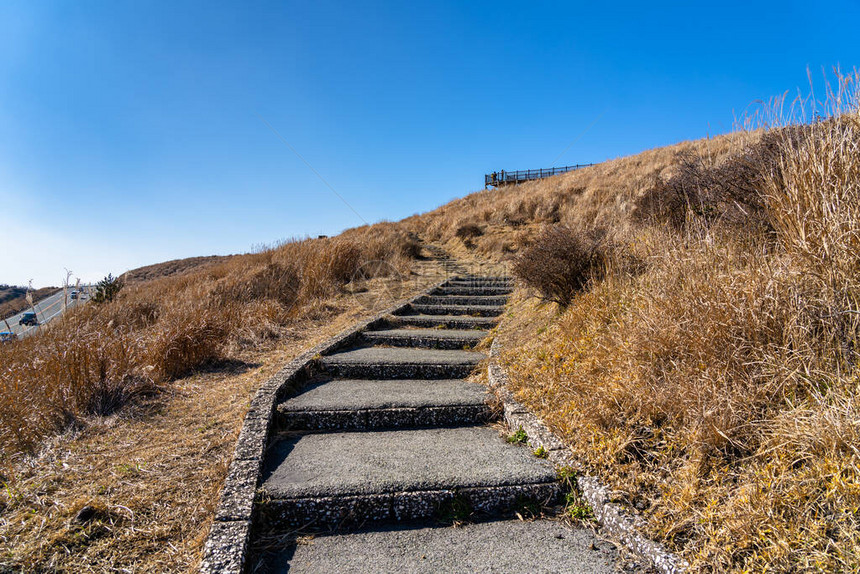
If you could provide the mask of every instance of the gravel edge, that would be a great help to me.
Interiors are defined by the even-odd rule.
[[[645,537],[641,532],[642,518],[631,508],[611,501],[608,488],[597,477],[582,475],[577,478],[577,484],[586,502],[591,506],[596,521],[606,533],[620,541],[630,552],[652,564],[655,569],[663,574],[680,574],[687,571],[689,566],[685,560],[668,550],[662,545]],[[558,467],[566,466],[582,471],[582,465],[559,437],[554,434],[541,420],[515,399],[508,387],[509,379],[499,360],[502,346],[495,338],[490,349],[488,369],[489,387],[503,404],[505,424],[513,431],[521,428],[527,433],[529,446],[534,449],[542,447],[548,452],[548,458]]]
[[[201,574],[241,574],[245,568],[257,486],[260,482],[263,462],[273,424],[276,405],[286,397],[301,390],[308,375],[312,374],[320,356],[348,345],[357,340],[361,332],[384,321],[386,317],[406,308],[417,300],[446,283],[450,276],[414,296],[403,300],[370,318],[358,323],[296,357],[261,386],[252,400],[235,447],[233,460],[229,468],[213,523],[203,549],[203,556],[197,571]]]

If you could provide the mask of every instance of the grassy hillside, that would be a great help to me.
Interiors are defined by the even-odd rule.
[[[857,395],[860,323],[860,118],[856,76],[845,80],[830,97],[824,119],[680,144],[613,161],[548,180],[468,196],[407,222],[463,257],[486,257],[506,262],[526,286],[498,334],[507,344],[507,361],[518,396],[569,441],[586,469],[609,481],[618,497],[644,512],[650,535],[685,555],[697,571],[856,571],[860,566],[860,400]]]
[[[150,280],[182,274],[191,271],[196,270],[203,266],[211,265],[224,262],[232,256],[200,256],[169,261],[145,266],[130,270],[124,273],[120,277],[123,282],[130,283]]]
[[[114,302],[88,305],[70,312],[65,320],[49,328],[40,338],[30,338],[0,348],[0,364],[3,370],[0,391],[0,447],[7,455],[35,448],[43,437],[87,416],[111,414],[132,398],[156,392],[162,385],[246,348],[262,347],[281,336],[288,328],[307,319],[334,314],[330,301],[348,283],[366,260],[377,260],[389,263],[362,275],[372,279],[374,270],[385,273],[398,269],[407,271],[416,244],[392,223],[350,230],[337,238],[294,241],[263,252],[228,258],[181,273],[126,285]]]

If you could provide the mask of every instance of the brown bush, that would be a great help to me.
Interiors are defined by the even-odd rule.
[[[605,233],[600,231],[581,232],[562,225],[557,225],[545,229],[532,244],[515,259],[512,271],[522,282],[536,290],[544,300],[551,301],[563,306],[567,306],[575,294],[586,286],[589,282],[600,277],[607,262],[607,254]]]
[[[84,416],[109,414],[130,398],[154,391],[153,383],[135,369],[141,355],[141,341],[125,329],[114,329],[89,309],[71,311],[74,320],[58,329],[50,329],[38,337],[31,337],[9,345],[0,346],[0,361],[4,367],[0,374],[0,447],[7,452],[33,445],[44,435],[74,423]]]
[[[131,300],[124,304],[113,307],[107,314],[113,322],[115,327],[128,327],[134,329],[142,329],[154,324],[158,319],[160,312],[160,308],[157,302],[149,300]]]
[[[291,305],[295,303],[301,287],[301,271],[295,266],[269,262],[264,262],[260,265],[241,271],[239,276],[230,275],[219,280],[214,295],[222,305],[237,301],[256,301],[270,299],[286,305]]]
[[[454,235],[464,241],[482,236],[484,232],[482,227],[472,223],[468,223],[458,227]]]
[[[678,229],[686,225],[691,216],[709,222],[720,221],[727,224],[767,226],[765,203],[762,193],[765,181],[774,171],[778,170],[781,162],[799,136],[799,128],[789,127],[763,134],[761,138],[722,162],[717,162],[711,157],[688,151],[679,153],[676,173],[666,181],[658,177],[654,186],[636,201],[634,218],[641,221],[667,222]]]
[[[204,316],[189,322],[186,317],[174,317],[161,326],[147,346],[147,363],[154,368],[154,379],[161,381],[167,381],[184,376],[220,358],[228,328],[217,315],[213,317]]]

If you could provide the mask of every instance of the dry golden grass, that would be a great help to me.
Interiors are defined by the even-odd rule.
[[[650,150],[634,156],[614,160],[554,177],[492,190],[483,190],[453,201],[431,212],[405,219],[402,223],[426,240],[440,243],[450,252],[463,259],[484,258],[496,261],[509,260],[524,247],[529,244],[545,225],[559,223],[585,231],[596,228],[605,228],[615,235],[624,236],[635,224],[632,215],[641,196],[655,185],[659,178],[668,178],[678,170],[678,156],[689,153],[705,157],[714,162],[720,161],[743,144],[757,140],[760,131],[737,133]],[[456,233],[466,226],[476,226],[481,234],[471,232],[465,241]]]
[[[207,265],[209,265],[224,261],[233,256],[198,256],[158,263],[130,270],[122,274],[121,278],[124,282],[129,283],[144,281],[181,274],[198,268]]]
[[[256,388],[299,353],[377,311],[345,292],[332,296],[324,307],[316,306],[314,319],[304,316],[278,328],[278,339],[265,346],[247,345],[231,350],[230,357],[163,387],[160,393],[134,402],[110,417],[85,416],[75,428],[42,442],[39,451],[2,468],[4,489],[0,496],[0,571],[67,572],[191,572],[198,563],[242,422]],[[397,292],[405,296],[419,291],[438,278],[439,270],[434,262],[416,263],[414,273],[400,277],[377,277],[362,285],[368,295]],[[118,320],[151,324],[151,306],[126,306]],[[93,516],[86,522],[75,519],[83,507],[93,508]]]
[[[485,256],[528,271],[521,279],[549,299],[559,270],[572,268],[542,243],[567,229],[570,236],[604,232],[610,242],[605,264],[565,308],[541,305],[521,289],[513,314],[500,328],[509,349],[506,358],[518,396],[565,436],[586,465],[609,481],[620,496],[644,512],[651,535],[688,557],[696,571],[859,571],[860,563],[860,415],[858,409],[858,334],[860,330],[860,127],[857,73],[840,79],[824,103],[823,119],[810,109],[811,99],[785,113],[779,100],[762,115],[777,125],[649,151],[542,181],[473,194],[405,222],[462,257]]]
[[[771,131],[780,148],[780,162],[763,170],[755,186],[763,221],[712,217],[712,210],[690,203],[680,229],[667,219],[636,222],[622,202],[610,201],[589,211],[605,222],[614,208],[619,224],[608,230],[616,235],[618,252],[601,281],[595,281],[565,309],[540,305],[522,294],[502,332],[510,350],[506,357],[519,398],[537,410],[567,440],[589,468],[608,480],[620,496],[645,512],[650,534],[687,556],[696,571],[855,571],[860,569],[860,419],[858,408],[860,308],[860,134],[856,85],[849,82],[836,117],[810,125]],[[718,169],[731,155],[725,154],[717,161],[705,161]]]
[[[297,321],[330,316],[339,310],[331,301],[358,275],[362,284],[377,274],[408,273],[416,244],[395,225],[386,223],[349,230],[337,238],[294,241],[258,253],[228,258],[185,273],[127,286],[113,302],[76,309],[38,336],[0,347],[0,451],[10,458],[37,447],[41,438],[76,424],[77,420],[92,415],[109,415],[132,398],[157,393],[169,382],[245,349],[261,349],[271,344]],[[368,267],[367,261],[384,262]]]

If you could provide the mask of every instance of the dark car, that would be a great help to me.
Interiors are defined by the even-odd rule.
[[[5,343],[10,343],[18,339],[16,333],[5,331],[7,332],[0,332],[0,344]]]
[[[19,325],[26,325],[35,326],[39,324],[36,314],[37,313],[31,312],[24,313],[19,321]]]

